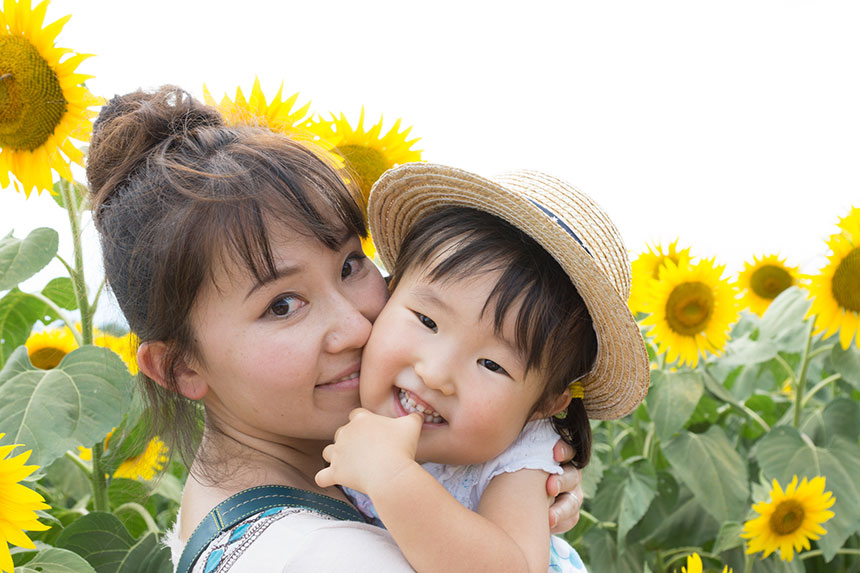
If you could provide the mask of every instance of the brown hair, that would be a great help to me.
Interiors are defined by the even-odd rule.
[[[496,216],[467,207],[445,207],[417,221],[406,234],[396,258],[390,288],[396,288],[399,277],[419,265],[430,265],[426,277],[432,281],[456,280],[486,272],[501,272],[482,310],[494,306],[494,327],[498,333],[502,330],[506,316],[517,303],[521,304],[515,323],[515,343],[526,364],[526,371],[537,369],[546,382],[543,392],[533,408],[533,412],[546,408],[555,397],[566,392],[569,384],[590,371],[596,357],[597,341],[588,310],[570,279],[555,259],[527,234]],[[592,436],[582,399],[573,398],[563,418],[551,417],[553,426],[562,438],[576,449],[573,465],[582,469],[589,462]]]
[[[296,232],[312,236],[334,250],[349,235],[367,236],[362,210],[336,170],[309,147],[259,127],[227,127],[216,109],[203,105],[178,87],[164,86],[152,93],[140,91],[114,97],[101,111],[94,125],[87,166],[93,214],[102,245],[106,278],[128,322],[141,342],[164,341],[168,347],[165,389],[143,374],[139,375],[153,420],[152,433],[164,436],[189,464],[201,436],[200,408],[179,394],[174,371],[184,358],[198,357],[189,314],[205,280],[211,280],[218,260],[240,259],[258,281],[276,275],[267,226],[273,221],[287,225]]]

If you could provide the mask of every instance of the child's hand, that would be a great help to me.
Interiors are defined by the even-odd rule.
[[[424,418],[416,413],[397,418],[390,418],[375,414],[365,409],[359,408],[352,411],[349,416],[349,423],[337,430],[334,437],[335,441],[323,450],[323,458],[331,464],[316,474],[315,481],[321,488],[339,484],[371,495],[373,489],[380,486],[384,487],[399,471],[413,463]]]

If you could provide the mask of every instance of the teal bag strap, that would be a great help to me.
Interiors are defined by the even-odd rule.
[[[210,511],[197,527],[191,536],[183,551],[177,567],[177,573],[189,573],[200,556],[208,545],[220,534],[248,517],[266,510],[281,507],[292,507],[310,509],[337,519],[365,523],[363,516],[350,504],[327,496],[287,486],[271,485],[256,487],[244,490],[226,499]]]

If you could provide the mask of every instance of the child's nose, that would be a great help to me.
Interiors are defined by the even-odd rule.
[[[426,357],[417,362],[415,366],[415,372],[421,379],[424,385],[433,390],[438,391],[447,396],[455,393],[455,387],[453,374],[446,362],[448,362],[446,358],[438,356]]]

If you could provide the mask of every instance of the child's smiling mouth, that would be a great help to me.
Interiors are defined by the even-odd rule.
[[[403,389],[395,388],[400,405],[406,414],[413,413],[418,413],[424,416],[425,423],[432,424],[436,424],[447,423],[445,419],[436,411],[412,393]]]

